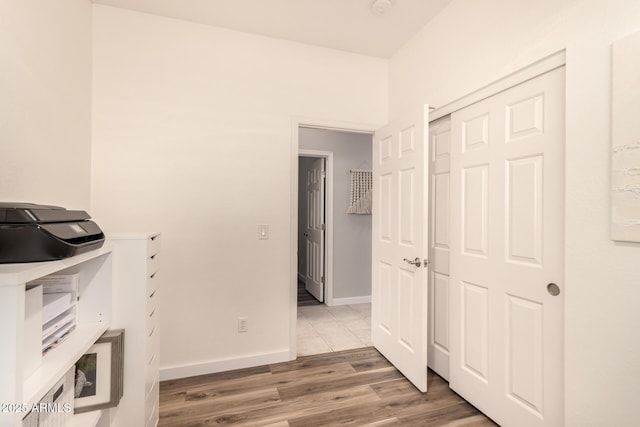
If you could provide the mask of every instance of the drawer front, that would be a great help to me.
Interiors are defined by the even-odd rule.
[[[146,399],[153,395],[154,390],[157,389],[160,383],[160,374],[158,371],[158,364],[154,358],[153,366],[157,369],[151,370],[153,369],[149,369],[145,372],[144,391],[145,400]]]
[[[155,234],[157,235],[152,236],[148,239],[147,248],[147,257],[150,257],[160,251],[161,243],[161,238],[160,234]]]
[[[159,420],[159,407],[160,406],[156,405],[153,408],[152,413],[148,420],[147,419],[146,427],[157,427]]]
[[[147,337],[146,343],[145,362],[147,365],[147,367],[151,367],[150,363],[153,357],[159,355],[159,330],[157,327],[152,330],[152,334]]]
[[[146,310],[147,320],[156,316],[159,305],[159,296],[160,290],[156,289],[148,295],[147,299]]]
[[[161,253],[159,252],[154,254],[147,258],[147,276],[151,276],[151,275],[156,272],[160,269],[161,261],[160,263]]]
[[[147,317],[147,351],[155,352],[155,347],[149,347],[152,345],[156,345],[158,337],[160,334],[160,321],[158,323],[157,310],[153,317]]]
[[[152,273],[147,275],[146,285],[147,291],[147,295],[151,295],[154,291],[158,289],[159,283],[159,271],[156,271]]]
[[[153,391],[154,387],[157,387],[159,383],[159,361],[158,354],[157,352],[147,357],[147,365],[145,369],[145,390],[144,388],[145,397],[149,395]]]
[[[155,425],[158,417],[159,401],[159,382],[156,382],[149,392],[145,398],[145,415],[146,425]],[[153,424],[148,423],[153,422]]]

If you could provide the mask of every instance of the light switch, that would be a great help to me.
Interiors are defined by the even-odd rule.
[[[267,225],[259,225],[259,240],[268,240],[269,238],[269,226]]]

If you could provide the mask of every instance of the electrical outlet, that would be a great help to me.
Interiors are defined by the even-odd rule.
[[[238,317],[237,322],[238,320],[238,333],[241,333],[248,332],[248,318],[246,317]]]

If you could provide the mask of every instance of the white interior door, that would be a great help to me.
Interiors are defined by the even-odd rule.
[[[563,324],[564,148],[564,68],[559,68],[458,111],[452,114],[451,176],[450,373],[450,387],[500,424],[506,426],[558,426],[563,424],[564,391],[563,386]]]
[[[430,176],[430,230],[429,257],[431,261],[429,275],[429,318],[428,341],[428,364],[430,368],[448,381],[449,375],[449,264],[450,241],[449,237],[450,211],[450,115],[429,124]]]
[[[374,196],[372,242],[372,341],[374,346],[392,363],[422,392],[427,390],[427,271],[428,197],[428,151],[425,146],[426,131],[428,126],[428,106],[413,116],[403,116],[393,123],[379,130],[374,137],[373,162]]]
[[[307,204],[307,212],[305,238],[306,242],[306,262],[305,285],[306,290],[314,296],[319,302],[324,302],[324,257],[325,235],[325,162],[325,158],[315,158],[307,174],[306,188]]]

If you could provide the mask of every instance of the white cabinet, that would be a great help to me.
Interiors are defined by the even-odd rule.
[[[0,349],[0,427],[20,426],[25,415],[24,410],[31,407],[43,397],[110,326],[112,302],[112,266],[113,256],[109,245],[105,244],[102,248],[63,260],[33,263],[0,265],[0,336],[2,340]],[[26,283],[54,273],[59,274],[79,274],[79,299],[76,304],[77,326],[63,342],[40,358],[40,354],[33,354],[33,337],[24,335],[33,331],[25,320],[33,315],[34,306],[26,297]],[[25,368],[33,372],[25,373]]]
[[[114,285],[115,293],[113,328],[125,328],[125,348],[124,393],[116,412],[114,426],[137,426],[154,427],[158,424],[159,404],[159,297],[160,237],[160,233],[134,233],[132,234],[108,234],[108,241],[114,245],[115,269]]]

